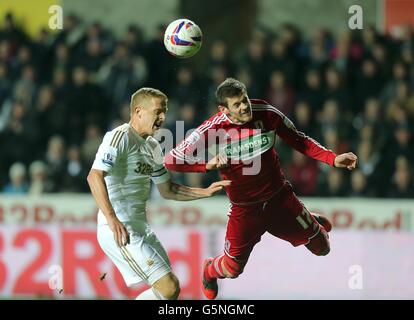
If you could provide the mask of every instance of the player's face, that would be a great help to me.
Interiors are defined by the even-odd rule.
[[[221,111],[227,114],[227,115],[234,123],[239,124],[243,124],[248,122],[252,120],[252,113],[251,104],[249,99],[246,93],[245,93],[237,97],[233,97],[227,98],[227,107],[221,107]]]
[[[140,110],[139,125],[142,134],[147,135],[154,135],[155,133],[161,126],[165,120],[168,107],[162,104],[162,99],[156,98],[152,98],[150,103],[144,107]]]

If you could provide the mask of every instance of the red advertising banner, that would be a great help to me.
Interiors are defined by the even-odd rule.
[[[414,25],[414,1],[410,0],[384,0],[384,11],[385,25],[385,29],[389,32],[395,33],[395,29],[403,26],[404,25]]]
[[[104,298],[117,299],[134,298],[148,286],[143,285],[133,289],[126,287],[121,275],[109,259],[105,256],[96,239],[96,229],[92,227],[74,228],[60,228],[57,224],[40,227],[21,228],[16,226],[0,227],[0,296],[44,297],[65,298]],[[199,286],[202,259],[205,254],[204,243],[204,232],[187,230],[178,232],[173,228],[169,230],[163,230],[162,237],[164,241],[168,246],[168,252],[172,266],[182,273],[181,282],[181,297],[187,299],[201,299],[201,292]]]
[[[321,258],[312,254],[303,246],[295,247],[266,233],[253,250],[243,274],[236,279],[219,280],[220,290],[218,299],[412,299],[414,295],[413,250],[414,234],[405,232],[364,232],[356,230],[335,230],[330,233],[331,253]],[[66,227],[51,224],[37,227],[0,226],[0,297],[10,297],[66,299],[133,299],[148,286],[142,285],[132,289],[126,287],[120,274],[102,251],[96,239],[96,230],[92,227]],[[171,261],[173,270],[180,280],[181,290],[180,299],[203,299],[200,287],[202,261],[206,257],[221,254],[223,249],[225,227],[194,227],[171,226],[153,228],[166,249]]]

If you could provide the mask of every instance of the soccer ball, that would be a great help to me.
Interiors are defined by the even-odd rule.
[[[188,58],[194,55],[198,52],[201,47],[202,41],[202,33],[200,28],[195,23],[190,20],[186,19],[179,19],[170,23],[166,29],[164,36],[164,44],[168,52],[177,57],[182,58]]]

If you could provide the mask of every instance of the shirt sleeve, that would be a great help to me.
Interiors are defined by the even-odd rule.
[[[204,156],[208,149],[207,142],[207,138],[208,130],[205,129],[210,127],[209,121],[206,121],[195,130],[175,148],[172,149],[166,156],[164,160],[164,165],[168,170],[182,172],[206,172],[206,162]]]
[[[147,141],[150,146],[152,150],[152,153],[154,164],[153,170],[151,174],[151,180],[152,180],[154,184],[159,184],[164,183],[171,179],[169,171],[164,167],[163,160],[164,156],[161,147],[157,141],[151,137]]]
[[[282,112],[273,107],[268,111],[273,112],[274,122],[276,129],[277,134],[288,144],[296,150],[307,156],[319,161],[323,162],[331,166],[334,166],[334,161],[336,154],[330,150],[327,149],[321,145],[316,141],[303,133],[297,130],[291,120],[285,116]]]
[[[93,169],[101,170],[106,172],[110,172],[126,151],[126,143],[125,141],[126,137],[126,133],[118,130],[113,130],[115,131],[107,132],[105,135],[102,142],[99,147],[93,163],[92,168]]]
[[[162,165],[160,166],[158,166],[154,167],[154,169],[151,175],[151,180],[152,180],[154,184],[161,184],[166,182],[171,179],[171,177],[169,171]]]

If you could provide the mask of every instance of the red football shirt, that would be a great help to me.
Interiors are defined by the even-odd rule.
[[[277,135],[295,149],[305,155],[333,166],[336,154],[322,146],[316,141],[297,130],[289,119],[275,107],[262,100],[251,99],[253,119],[247,123],[240,125],[233,123],[224,113],[220,112],[209,118],[165,157],[165,167],[171,171],[188,172],[206,172],[206,156],[208,151],[210,157],[220,152],[227,155],[229,166],[219,171],[223,180],[232,180],[231,185],[227,187],[226,191],[231,202],[237,204],[245,204],[268,200],[282,187],[286,180],[281,168],[279,157],[274,146]]]

